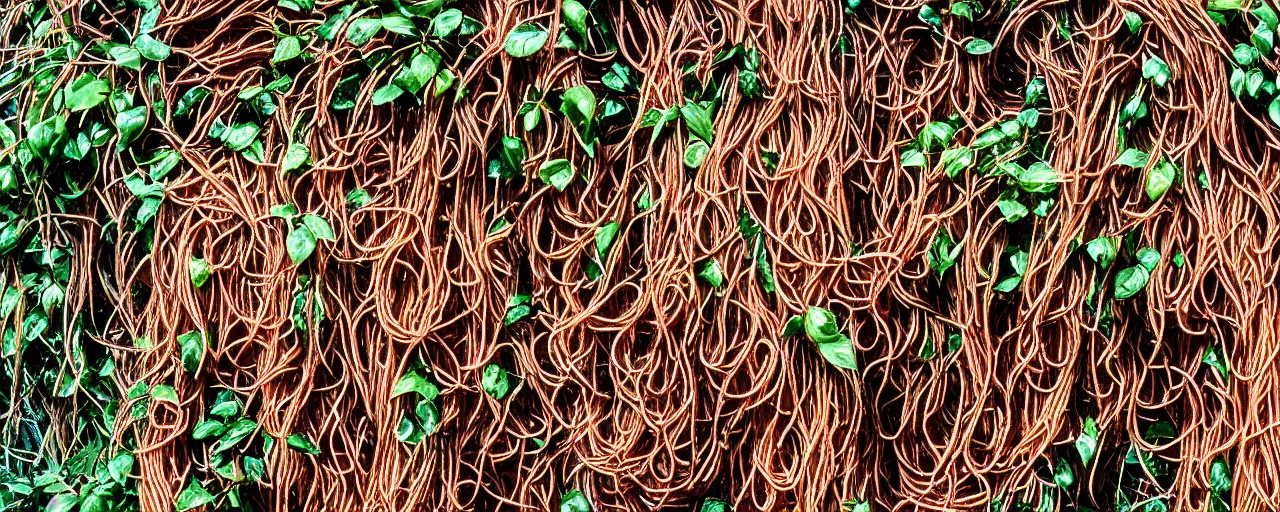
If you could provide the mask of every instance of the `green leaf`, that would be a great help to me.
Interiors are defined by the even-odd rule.
[[[793,315],[786,322],[780,336],[784,338],[796,335],[804,332],[805,323],[804,322],[804,317],[797,315]]]
[[[1031,212],[1021,203],[1011,197],[1001,197],[997,202],[997,206],[1007,223],[1013,223],[1027,216]]]
[[[927,124],[921,131],[918,137],[920,144],[920,149],[924,152],[931,153],[943,150],[949,145],[956,131],[954,127],[947,122],[935,121]]]
[[[107,99],[112,88],[108,81],[96,78],[90,72],[83,72],[79,77],[67,85],[64,89],[64,98],[65,106],[72,112],[79,112],[97,106]]]
[[[191,281],[194,287],[201,288],[205,285],[211,276],[211,269],[207,262],[201,258],[191,257],[189,265],[189,273]]]
[[[1159,252],[1151,248],[1142,248],[1136,251],[1135,255],[1140,264],[1150,272],[1154,272],[1155,268],[1159,262],[1161,257]]]
[[[1144,435],[1144,440],[1150,443],[1155,443],[1161,439],[1173,439],[1177,437],[1177,432],[1173,425],[1166,421],[1159,421],[1150,425]]]
[[[43,510],[46,512],[70,512],[75,509],[76,505],[80,503],[80,497],[74,493],[66,492],[67,493],[58,494],[51,499]],[[6,503],[7,507],[15,503]],[[46,488],[45,493],[50,491]]]
[[[524,58],[532,55],[544,47],[549,37],[547,30],[532,22],[524,22],[515,28],[507,37],[504,43],[504,49],[512,58]]]
[[[256,482],[261,482],[266,473],[265,461],[261,458],[249,456],[243,458],[244,471],[245,477]]]
[[[407,371],[392,389],[391,399],[407,393],[416,393],[422,397],[422,399],[430,401],[435,399],[439,394],[438,388],[427,380],[424,376],[415,371]]]
[[[954,178],[961,172],[971,166],[974,161],[974,150],[965,147],[947,149],[942,152],[941,159],[941,163],[949,177]]]
[[[728,512],[727,503],[722,500],[711,498],[707,498],[703,502],[698,512]],[[868,509],[863,512],[870,512]]]
[[[205,490],[198,481],[193,478],[188,484],[186,488],[180,492],[175,501],[175,508],[180,512],[199,508],[213,503],[215,499],[214,496]]]
[[[1148,269],[1140,264],[1120,270],[1117,274],[1115,282],[1115,299],[1126,299],[1135,295],[1146,286],[1150,276]]]
[[[489,364],[484,369],[482,375],[482,387],[486,393],[498,400],[501,400],[510,392],[509,375],[508,371],[496,364]]]
[[[1280,27],[1280,18],[1277,14],[1271,7],[1266,0],[1255,1],[1251,11],[1258,19],[1269,27],[1273,32]]]
[[[559,512],[592,512],[591,504],[580,490],[572,490],[561,497],[561,503]]]
[[[382,28],[388,31],[399,35],[413,37],[417,35],[417,28],[412,21],[408,18],[399,14],[392,13],[382,16],[380,21]]]
[[[539,169],[539,177],[545,184],[553,186],[558,190],[563,191],[573,179],[577,172],[568,159],[554,159],[546,162],[541,165]]]
[[[920,360],[927,361],[933,359],[936,354],[936,349],[931,337],[926,333],[922,344],[918,351],[917,356]]]
[[[332,16],[329,17],[317,28],[316,32],[323,39],[327,41],[332,41],[336,36],[338,31],[354,11],[355,3],[348,3]]]
[[[181,117],[185,116],[210,94],[210,89],[204,86],[195,86],[186,91],[176,104],[173,113],[174,117]]]
[[[393,101],[403,94],[404,90],[392,83],[389,83],[375,90],[372,97],[372,103],[375,105],[382,105]]]
[[[1113,164],[1139,169],[1145,168],[1150,158],[1148,154],[1137,149],[1133,148],[1128,148],[1121,154]]]
[[[1230,372],[1227,360],[1224,354],[1220,348],[1214,345],[1207,346],[1202,356],[1202,362],[1216,369],[1221,377],[1224,381],[1228,380]]]
[[[368,192],[361,188],[356,188],[348,192],[346,196],[346,200],[350,208],[355,209],[361,208],[368,204],[372,199]]]
[[[984,39],[978,38],[974,38],[965,45],[966,52],[972,55],[985,55],[989,53],[993,50],[992,44]]]
[[[1231,490],[1232,472],[1228,463],[1224,456],[1218,455],[1211,464],[1209,480],[1211,492],[1215,495],[1220,496],[1224,495]]]
[[[700,268],[697,272],[697,276],[710,285],[715,288],[719,288],[723,286],[724,277],[720,267],[717,261],[713,259],[708,259],[701,264]]]
[[[291,260],[295,264],[299,264],[306,260],[313,252],[317,242],[314,234],[305,225],[291,230],[286,239],[286,248]]]
[[[939,228],[936,234],[930,250],[926,255],[931,268],[937,272],[940,279],[944,276],[947,270],[952,267],[959,256],[962,246],[955,243],[945,229]]]
[[[932,7],[927,4],[925,4],[920,7],[918,14],[918,18],[927,24],[937,27],[941,27],[941,17]]]
[[[446,68],[439,71],[434,80],[435,86],[433,92],[433,97],[440,97],[455,83],[456,77],[452,71]],[[525,114],[525,121],[526,131],[530,131],[533,129],[528,126],[528,118],[530,114]],[[540,110],[536,113],[540,117]],[[533,126],[536,127],[536,121]]]
[[[295,11],[303,12],[312,10],[314,7],[314,0],[278,0],[277,4],[279,7]]]
[[[319,240],[336,241],[336,236],[329,222],[323,217],[312,214],[306,214],[301,217],[302,224],[311,232],[315,239]]]
[[[697,169],[702,166],[709,151],[709,148],[706,143],[700,140],[693,140],[686,148],[684,155],[683,162],[686,167],[693,169]]]
[[[1180,170],[1172,163],[1167,160],[1162,160],[1159,164],[1155,165],[1148,174],[1145,186],[1145,191],[1148,197],[1151,201],[1155,201],[1161,198],[1173,184],[1177,178]]]
[[[1093,417],[1087,417],[1084,422],[1084,426],[1080,435],[1075,442],[1075,446],[1080,455],[1083,465],[1087,467],[1093,459],[1097,452],[1097,444],[1098,432],[1096,423]]]
[[[183,368],[189,373],[197,373],[201,366],[204,354],[206,343],[204,337],[199,331],[191,330],[177,336],[176,339],[179,345],[182,364]]]
[[[1157,86],[1164,87],[1169,81],[1171,74],[1170,69],[1163,59],[1153,54],[1145,58],[1142,67],[1143,78],[1150,80]]]
[[[1240,66],[1247,67],[1252,65],[1261,58],[1256,48],[1248,44],[1242,43],[1236,46],[1233,51],[1233,56],[1235,60]]]
[[[460,10],[452,8],[442,12],[433,19],[432,23],[435,36],[442,39],[452,36],[458,30],[462,23],[464,16]]]
[[[424,50],[415,51],[412,57],[400,70],[392,81],[396,86],[411,94],[415,95],[437,75],[442,57],[435,49],[429,47]]]
[[[171,54],[171,50],[169,46],[145,33],[138,36],[135,40],[133,45],[137,50],[141,56],[153,61],[162,61],[168,58]]]
[[[172,386],[165,384],[158,384],[151,389],[150,393],[153,398],[159,401],[166,401],[175,404],[179,404],[180,401],[176,391]]]
[[[691,134],[697,137],[708,144],[713,143],[714,131],[713,123],[708,110],[695,103],[687,103],[680,107],[680,115],[684,120]]]
[[[1269,103],[1268,110],[1268,116],[1271,121],[1278,126],[1280,126],[1280,95],[1278,95]]]
[[[415,414],[422,423],[422,427],[427,435],[434,434],[438,429],[441,418],[438,409],[431,401],[425,399],[419,401],[415,409]]]
[[[1140,32],[1143,24],[1143,20],[1141,16],[1135,12],[1129,11],[1124,14],[1124,21],[1131,35],[1132,34],[1136,34]]]
[[[298,36],[288,36],[279,40],[276,45],[270,62],[273,66],[293,59],[299,57],[302,53],[302,38]]]
[[[1056,172],[1052,167],[1043,162],[1034,162],[1019,176],[1017,176],[1018,185],[1022,190],[1033,193],[1048,193],[1056,190],[1058,179]]]
[[[117,113],[115,119],[119,134],[116,151],[121,152],[131,143],[139,137],[144,129],[148,119],[148,111],[146,106],[142,105]]]
[[[1110,264],[1113,262],[1118,250],[1118,241],[1113,237],[1098,237],[1091,241],[1086,246],[1086,251],[1090,257],[1104,269],[1109,268]]]
[[[256,123],[250,122],[242,122],[233,126],[226,132],[226,136],[223,142],[226,147],[234,151],[242,151],[250,146],[257,138],[262,129]]]
[[[141,69],[141,53],[133,47],[117,44],[108,49],[108,55],[111,57],[114,64],[120,67],[137,71]]]
[[[561,4],[561,18],[564,24],[578,36],[583,41],[587,40],[586,23],[588,11],[581,3],[576,0],[563,0]]]
[[[610,221],[597,228],[595,233],[596,247],[597,254],[602,261],[606,258],[613,244],[620,229],[620,225],[614,221]]]
[[[508,300],[506,313],[504,317],[504,326],[508,326],[529,316],[532,311],[531,296],[526,294],[514,294]]]
[[[292,449],[310,455],[318,455],[322,452],[307,435],[302,433],[295,433],[290,435],[286,439],[286,444]]]
[[[1238,10],[1242,8],[1245,0],[1208,0],[1206,8],[1212,11],[1225,11]]]
[[[1251,37],[1253,44],[1262,56],[1268,57],[1272,54],[1274,46],[1274,32],[1266,23],[1261,23],[1254,27]]]
[[[1025,89],[1025,104],[1029,106],[1037,104],[1042,99],[1046,96],[1047,91],[1046,80],[1042,77],[1036,77],[1028,82]]]
[[[302,143],[294,142],[289,145],[282,159],[280,167],[281,171],[287,173],[297,170],[309,163],[310,155],[308,146]]]
[[[361,46],[369,42],[383,27],[382,19],[370,18],[359,18],[352,21],[348,27],[346,32],[346,36],[349,42],[356,46]]]
[[[963,337],[959,334],[952,334],[948,335],[947,343],[947,347],[948,353],[955,353],[959,351],[963,344]]]
[[[1185,265],[1185,255],[1181,252],[1177,252],[1172,259],[1172,261],[1176,267],[1181,268]]]
[[[625,64],[616,61],[611,64],[610,70],[606,74],[601,77],[601,83],[607,87],[621,93],[626,93],[636,89],[637,85],[633,70]]]
[[[1120,124],[1125,124],[1142,119],[1148,116],[1149,112],[1148,107],[1141,94],[1136,93],[1130,97],[1123,107],[1118,120]]]
[[[903,168],[916,167],[923,167],[927,165],[927,161],[925,155],[920,151],[913,147],[908,147],[902,151],[900,158],[901,164]]]
[[[1069,464],[1065,459],[1058,459],[1055,469],[1054,480],[1058,488],[1064,490],[1073,485],[1075,480],[1073,472]]]
[[[196,440],[203,440],[213,438],[222,435],[226,430],[226,426],[222,421],[210,419],[196,424],[192,432],[192,438]]]
[[[586,130],[595,116],[597,104],[596,97],[586,85],[578,85],[565,90],[562,95],[561,112],[565,114],[573,124],[581,130]]]
[[[108,462],[108,469],[110,477],[118,484],[123,485],[132,471],[135,461],[133,454],[127,451],[121,451]]]
[[[853,371],[857,371],[857,364],[851,340],[846,336],[840,333],[835,317],[829,310],[817,307],[809,307],[805,314],[803,324],[806,335],[817,347],[820,353],[827,361],[835,366]]]
[[[269,214],[274,217],[287,218],[297,215],[298,213],[297,207],[291,203],[284,204],[274,205],[269,208]]]

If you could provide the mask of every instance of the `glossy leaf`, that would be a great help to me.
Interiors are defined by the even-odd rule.
[[[549,34],[546,29],[532,22],[525,22],[516,27],[507,37],[504,43],[504,50],[511,56],[515,58],[524,58],[532,55],[542,49],[546,44]]]

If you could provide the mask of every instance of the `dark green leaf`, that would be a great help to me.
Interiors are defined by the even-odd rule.
[[[346,32],[346,36],[349,42],[357,46],[362,46],[372,39],[383,27],[382,19],[373,18],[358,18],[350,23]]]
[[[353,2],[343,6],[340,10],[329,17],[317,28],[316,32],[322,38],[327,41],[332,41],[336,36],[338,31],[354,11],[355,5]]]
[[[461,26],[464,16],[460,10],[451,8],[442,12],[433,19],[432,23],[435,36],[442,39],[452,36]]]
[[[183,369],[190,373],[197,373],[201,366],[205,349],[205,340],[203,335],[199,331],[191,330],[177,336],[177,341],[179,345]]]
[[[72,112],[82,111],[97,106],[106,100],[111,90],[111,86],[108,81],[96,78],[90,72],[84,72],[76,79],[67,85],[64,89],[64,98],[65,106]]]
[[[140,136],[147,122],[148,116],[147,106],[143,105],[119,112],[115,119],[118,130],[120,134],[117,143],[117,152],[122,152],[126,147]]]
[[[302,54],[302,38],[298,36],[287,36],[278,41],[274,50],[270,63],[274,65],[288,61],[298,57]]]
[[[714,134],[714,129],[712,120],[709,111],[696,103],[687,103],[680,108],[680,114],[689,129],[691,134],[709,144],[713,142]]]
[[[577,35],[579,39],[584,41],[587,39],[586,24],[588,10],[581,3],[576,0],[563,0],[561,4],[561,17],[565,25]]]
[[[561,497],[561,504],[558,512],[592,512],[591,504],[580,490],[572,490]]]

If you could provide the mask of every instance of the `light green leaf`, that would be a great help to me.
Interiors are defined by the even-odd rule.
[[[544,183],[554,187],[558,190],[562,191],[566,188],[576,175],[576,170],[568,159],[554,159],[546,162],[541,165],[539,169],[539,177]]]
[[[1064,459],[1058,459],[1055,469],[1054,481],[1058,488],[1064,490],[1073,485],[1075,480],[1073,472],[1069,463]]]
[[[460,10],[452,8],[442,12],[433,19],[432,23],[435,36],[442,39],[452,36],[458,29],[462,23],[464,15]]]
[[[1141,16],[1135,12],[1129,11],[1124,14],[1124,21],[1131,35],[1132,34],[1136,34],[1142,30],[1143,20]]]
[[[511,56],[515,58],[524,58],[532,55],[542,49],[549,37],[547,30],[532,22],[525,22],[516,27],[507,37],[504,43],[504,49]]]
[[[508,326],[529,316],[532,311],[531,296],[526,294],[515,294],[508,299],[507,306],[507,310],[504,317],[504,326]]]
[[[416,371],[407,371],[392,389],[391,399],[407,393],[416,393],[422,397],[422,399],[430,401],[435,399],[439,394],[438,388],[427,380],[423,375]]]
[[[111,90],[111,85],[107,80],[99,79],[89,72],[83,72],[79,77],[67,85],[64,89],[64,98],[65,106],[72,112],[79,112],[97,106],[107,99]]]
[[[215,499],[213,495],[208,492],[201,486],[200,482],[193,478],[188,484],[186,488],[180,492],[175,501],[175,508],[180,512],[199,508],[213,503]]]
[[[145,33],[138,36],[135,40],[133,45],[137,50],[141,56],[153,61],[162,61],[168,58],[171,54],[171,50],[169,46]]]
[[[281,167],[281,171],[287,173],[301,168],[309,163],[310,158],[309,147],[303,143],[294,142],[289,145],[282,159]]]
[[[1145,191],[1148,197],[1151,201],[1155,201],[1161,198],[1177,179],[1179,172],[1178,167],[1167,160],[1163,160],[1153,167],[1148,174],[1145,186]]]
[[[1151,54],[1144,61],[1142,67],[1143,78],[1150,80],[1156,85],[1163,88],[1170,81],[1171,72],[1169,67],[1165,61],[1158,56]]]
[[[1123,300],[1133,296],[1146,287],[1148,281],[1150,276],[1148,269],[1141,265],[1136,265],[1120,270],[1117,274],[1115,280],[1115,298]]]
[[[191,281],[194,287],[201,288],[205,285],[211,276],[211,269],[207,262],[201,258],[191,257],[189,265],[189,273]]]
[[[372,97],[372,103],[375,105],[382,105],[393,101],[403,94],[404,90],[392,83],[389,83],[375,90]]]
[[[1093,417],[1087,417],[1080,435],[1075,442],[1075,446],[1081,457],[1082,464],[1087,467],[1094,457],[1097,451],[1097,442],[1098,434],[1096,422]]]
[[[328,220],[323,217],[312,214],[305,214],[300,219],[302,223],[311,233],[317,240],[337,241],[336,236]]]
[[[697,169],[702,166],[709,151],[709,148],[706,143],[700,140],[694,140],[686,147],[683,162],[685,166],[692,169]]]
[[[591,504],[580,490],[573,490],[561,497],[561,504],[558,512],[592,512]]]
[[[165,384],[158,384],[151,389],[150,393],[153,398],[159,401],[166,401],[175,404],[179,404],[180,401],[176,391],[172,386]]]
[[[305,226],[300,226],[289,232],[286,241],[286,248],[291,260],[295,264],[300,264],[308,258],[314,250],[317,242],[314,234]]]
[[[561,17],[565,25],[577,35],[583,41],[587,40],[586,23],[588,11],[581,3],[576,0],[563,0],[561,4]]]
[[[1114,237],[1098,237],[1091,241],[1086,246],[1087,254],[1104,269],[1109,268],[1110,264],[1113,262],[1118,250],[1118,243]]]
[[[382,28],[388,31],[399,35],[412,37],[417,35],[417,28],[410,19],[402,15],[393,13],[385,15],[381,18],[381,24]]]
[[[1113,164],[1139,169],[1145,168],[1150,158],[1148,154],[1135,148],[1128,148],[1121,154]]]
[[[298,57],[302,54],[302,38],[298,36],[287,36],[278,41],[274,50],[270,63],[274,65],[288,61]]]

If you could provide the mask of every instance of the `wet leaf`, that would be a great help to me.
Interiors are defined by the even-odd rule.
[[[199,331],[191,330],[177,336],[176,340],[179,344],[182,364],[183,368],[189,373],[197,373],[201,366],[205,350],[205,340],[203,335]]]

